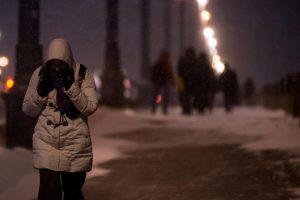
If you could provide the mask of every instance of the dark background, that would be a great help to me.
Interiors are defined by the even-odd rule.
[[[300,49],[300,0],[209,0],[208,9],[212,14],[211,26],[216,30],[216,36],[219,42],[218,49],[224,60],[229,61],[231,65],[237,72],[242,82],[248,76],[252,76],[259,86],[276,81],[289,73],[299,71]],[[71,44],[75,58],[95,71],[103,70],[104,64],[105,30],[105,0],[41,0],[40,42],[44,47],[44,56],[50,40],[55,37],[66,37]],[[122,67],[127,71],[130,78],[138,81],[140,63],[139,0],[120,0],[120,32],[119,39],[121,51],[121,59]],[[11,60],[9,69],[4,71],[4,76],[14,73],[15,46],[17,42],[17,0],[0,0],[0,30],[3,36],[0,40],[0,55],[7,55]],[[158,54],[159,50],[163,48],[163,8],[161,0],[151,0],[151,63],[155,60]],[[199,41],[197,7],[194,0],[186,0],[187,4],[186,13],[186,36],[185,40],[186,46],[193,46],[199,51],[203,46]],[[174,0],[172,7],[172,63],[175,68],[179,54],[178,33],[178,0]]]

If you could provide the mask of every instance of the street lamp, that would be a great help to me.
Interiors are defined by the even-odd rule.
[[[214,63],[218,62],[222,59],[221,58],[218,54],[214,54],[216,55],[213,55],[212,59]]]
[[[6,67],[9,63],[9,61],[7,57],[3,56],[1,57],[0,58],[0,77],[2,74],[2,68]]]
[[[208,2],[208,0],[197,0],[198,4],[202,10],[203,9],[206,7],[206,6]]]
[[[225,66],[221,59],[221,58],[218,54],[217,48],[218,42],[216,38],[215,37],[215,32],[212,28],[207,26],[210,19],[211,19],[211,15],[210,13],[206,8],[208,1],[209,0],[196,0],[198,4],[199,8],[200,15],[200,19],[202,27],[204,28],[202,33],[207,43],[207,47],[209,52],[212,57],[212,59],[211,63],[213,68],[217,74],[221,74],[225,70]]]
[[[214,31],[211,27],[206,27],[203,31],[203,33],[206,39],[212,38],[213,37],[215,32]]]
[[[206,10],[203,10],[201,13],[201,18],[204,22],[208,22],[210,20],[211,16],[210,12]]]
[[[224,72],[225,68],[225,66],[223,62],[222,61],[218,61],[214,63],[214,66],[217,73],[220,74]]]
[[[210,47],[209,50],[211,56],[218,54],[218,50],[216,48]]]
[[[0,67],[6,67],[9,63],[9,59],[7,57],[3,56],[1,57],[0,58]]]
[[[208,39],[208,44],[210,48],[216,48],[217,44],[217,39],[213,37],[212,37]]]

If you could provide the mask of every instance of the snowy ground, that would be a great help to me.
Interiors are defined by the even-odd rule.
[[[256,107],[257,108],[239,108],[232,113],[228,115],[221,109],[217,109],[212,113],[201,116],[196,114],[192,116],[186,117],[180,115],[179,109],[174,108],[168,116],[164,116],[160,114],[153,115],[146,111],[120,110],[114,110],[106,108],[100,108],[89,120],[92,137],[94,153],[94,165],[123,156],[122,149],[129,147],[134,147],[136,144],[123,140],[110,139],[102,137],[105,135],[133,131],[141,129],[154,129],[160,127],[171,129],[179,129],[186,130],[196,133],[192,137],[184,138],[180,143],[203,145],[229,142],[235,142],[230,138],[240,138],[244,148],[255,151],[266,149],[272,149],[288,151],[300,156],[300,129],[298,126],[298,121],[281,111],[268,111],[264,109]],[[24,149],[18,148],[11,150],[0,148],[0,200],[34,199],[36,197],[38,185],[38,172],[32,168],[31,152]],[[204,132],[213,134],[217,132],[225,136],[218,139],[202,140],[199,136],[198,132]],[[95,167],[93,171],[89,173],[88,178],[109,173],[108,169],[100,169]],[[0,124],[4,121],[0,119]]]

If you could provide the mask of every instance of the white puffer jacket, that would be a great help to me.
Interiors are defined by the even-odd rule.
[[[54,109],[53,105],[57,106],[56,99],[57,92],[55,89],[50,92],[47,97],[42,97],[37,94],[37,86],[39,79],[39,75],[40,67],[35,70],[31,78],[23,103],[23,111],[28,115],[34,117],[39,116],[33,135],[33,142],[34,168],[45,168],[56,171],[75,172],[83,172],[90,171],[92,167],[92,147],[88,124],[87,117],[96,111],[98,103],[97,95],[95,89],[95,83],[92,74],[87,70],[83,81],[80,88],[78,81],[80,64],[74,62],[71,49],[66,40],[62,39],[55,39],[50,42],[48,53],[48,57],[46,61],[53,59],[59,59],[64,61],[73,67],[75,81],[72,85],[69,90],[65,92],[80,113],[80,117],[72,120],[66,116],[68,123],[67,127],[63,125],[55,127],[48,122],[58,123],[60,120],[60,112]]]

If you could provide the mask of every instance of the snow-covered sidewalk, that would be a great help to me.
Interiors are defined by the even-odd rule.
[[[220,142],[232,142],[231,138],[247,138],[242,146],[250,150],[256,151],[266,149],[273,149],[287,151],[296,154],[300,156],[300,129],[298,126],[298,120],[293,118],[281,111],[269,111],[262,108],[238,108],[233,113],[227,114],[221,109],[216,109],[213,113],[204,115],[182,116],[177,108],[172,109],[168,116],[164,116],[160,114],[152,115],[149,111],[115,110],[103,107],[99,109],[89,120],[93,144],[94,154],[94,165],[96,166],[103,162],[123,156],[122,149],[128,147],[133,147],[137,144],[127,141],[104,137],[104,135],[115,133],[121,134],[127,132],[142,129],[156,129],[163,128],[175,130],[176,129],[188,130],[195,133],[183,141],[187,144],[205,145]],[[21,199],[28,200],[36,198],[38,183],[38,172],[32,168],[32,160],[31,152],[27,150],[19,148],[8,150],[4,148],[0,148],[0,199],[7,200]],[[221,139],[217,140],[208,140],[204,141],[199,139],[199,134],[204,132],[209,133],[217,133],[222,135]],[[89,173],[88,178],[101,175],[106,175],[110,170],[95,167],[93,171]]]

